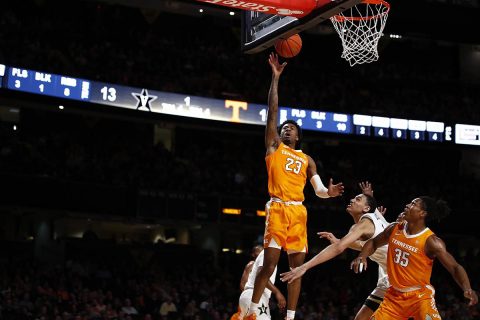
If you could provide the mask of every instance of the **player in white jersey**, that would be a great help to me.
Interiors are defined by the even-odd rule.
[[[351,215],[355,222],[347,234],[341,239],[337,239],[332,233],[326,232],[319,232],[320,236],[329,240],[331,244],[310,260],[302,265],[288,272],[281,274],[281,280],[290,282],[300,277],[309,269],[317,265],[325,262],[341,254],[345,249],[350,248],[360,251],[364,243],[382,232],[389,224],[383,216],[383,212],[377,211],[376,204],[370,184],[368,182],[359,184],[363,192],[352,199],[345,210]],[[368,320],[378,307],[382,301],[386,291],[389,286],[386,264],[387,260],[387,245],[377,248],[377,251],[369,258],[379,264],[377,286],[368,297],[354,319],[356,320]]]
[[[251,264],[247,264],[242,280],[248,270],[251,265],[251,270],[248,275],[248,278],[243,288],[243,291],[240,296],[238,312],[231,317],[231,320],[243,319],[249,308],[253,292],[256,276],[263,266],[264,256],[264,249],[258,255],[252,265]],[[259,302],[257,310],[255,309],[256,319],[269,320],[271,319],[269,301],[272,293],[274,294],[280,309],[284,309],[286,305],[286,299],[278,288],[274,284],[277,271],[276,266],[271,276],[263,293]],[[242,282],[241,280],[241,286],[242,288]]]
[[[251,252],[251,256],[253,259],[247,263],[242,274],[242,276],[240,282],[240,290],[242,293],[248,280],[249,275],[251,271],[256,258],[257,258],[259,254],[263,251],[263,246],[261,245],[257,245],[253,247]]]

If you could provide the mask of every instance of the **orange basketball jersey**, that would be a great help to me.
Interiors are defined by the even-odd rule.
[[[395,288],[400,290],[417,286],[425,286],[430,284],[430,279],[432,270],[433,262],[425,253],[425,245],[427,238],[434,234],[429,228],[425,228],[422,232],[414,235],[408,235],[406,232],[406,227],[399,229],[399,225],[396,225],[391,233],[388,246],[387,265],[388,276],[391,285]]]
[[[282,143],[281,142],[276,151],[266,157],[266,163],[268,175],[268,190],[271,197],[275,197],[280,199],[283,201],[304,201],[304,195],[303,190],[306,183],[308,162],[307,155],[300,150],[294,150]]]

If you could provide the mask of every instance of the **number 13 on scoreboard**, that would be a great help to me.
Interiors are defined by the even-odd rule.
[[[110,87],[104,86],[100,91],[102,94],[102,99],[105,101],[109,100],[108,101],[112,102],[116,101],[117,96],[116,95],[116,90],[114,87]]]

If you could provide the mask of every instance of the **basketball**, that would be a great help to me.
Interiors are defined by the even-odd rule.
[[[275,49],[279,55],[285,58],[291,58],[297,55],[300,51],[302,46],[302,42],[301,37],[297,34],[295,34],[286,39],[280,39],[276,41],[275,45]]]

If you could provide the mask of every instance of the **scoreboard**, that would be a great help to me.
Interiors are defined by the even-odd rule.
[[[0,63],[0,88],[59,98],[140,111],[211,120],[260,125],[265,125],[267,116],[267,106],[242,101],[214,99],[119,85],[76,78],[4,65]],[[419,141],[426,141],[434,143],[452,143],[474,145],[480,146],[480,126],[474,125],[447,123],[423,120],[384,117],[361,114],[350,114],[325,111],[289,106],[279,106],[279,124],[288,119],[295,120],[303,129],[345,135],[367,136],[380,139]]]
[[[88,100],[89,96],[89,89],[90,83],[89,81],[47,73],[17,68],[10,68],[7,77],[7,88],[10,89],[37,94],[77,100]]]

